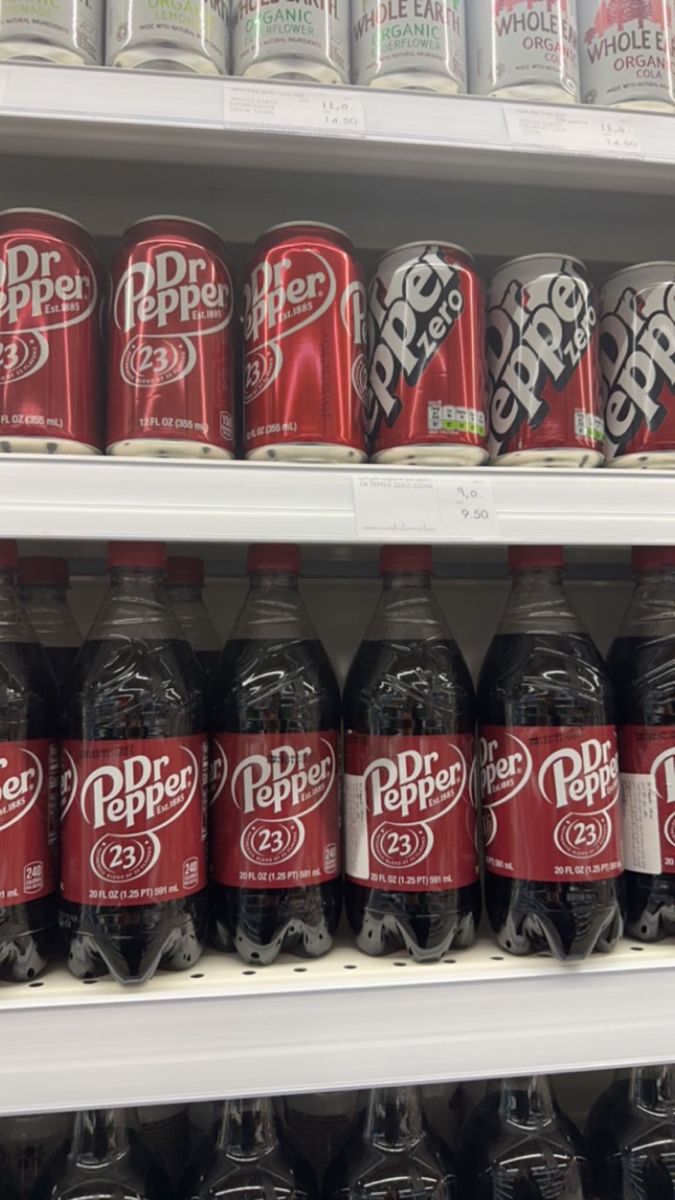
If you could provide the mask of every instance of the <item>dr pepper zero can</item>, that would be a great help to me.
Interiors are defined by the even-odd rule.
[[[231,457],[234,451],[232,318],[233,314],[233,283],[223,244],[216,234],[202,223],[172,216],[153,216],[133,225],[125,234],[113,260],[108,363],[107,453],[122,455],[153,455],[163,457]]]
[[[229,58],[228,0],[193,0],[189,3],[158,4],[156,0],[106,0],[106,62],[108,66],[212,74],[227,73]]]
[[[359,462],[366,457],[364,410],[367,377],[364,281],[350,241],[340,230],[314,222],[297,222],[272,228],[259,239],[248,268],[244,292],[244,443],[246,457],[253,459],[324,462]]]
[[[344,0],[312,0],[311,4],[297,0],[287,0],[282,4],[275,0],[233,0],[232,19],[232,34],[233,74],[252,79],[282,79],[299,82],[308,81],[326,84],[343,84],[349,82],[349,6]]]
[[[673,56],[675,52],[675,0],[615,0],[611,4],[604,0],[578,0],[582,98],[585,103],[617,107],[672,112],[675,107]]]
[[[372,457],[379,462],[456,466],[481,464],[487,459],[487,425],[484,359],[484,288],[468,252],[451,244],[418,242],[393,250],[381,259],[368,293],[369,382],[367,416]]]
[[[570,104],[578,101],[579,87],[578,46],[576,0],[469,0],[467,6],[468,28],[468,62],[471,93],[505,99],[531,100]]]
[[[351,43],[353,76],[356,84],[381,88],[427,90],[451,94],[465,93],[467,84],[466,53],[466,26],[463,0],[354,0],[352,11]]]
[[[675,261],[635,265],[612,276],[603,287],[600,333],[600,360],[605,406],[606,449],[609,466],[630,468],[675,468]]]
[[[91,236],[77,223],[59,214],[37,209],[16,209],[0,212],[0,452],[95,453],[101,449],[100,412],[100,315],[102,274]]]
[[[517,259],[502,266],[489,282],[487,350],[490,398],[489,453],[496,465],[532,465],[558,467],[595,467],[603,461],[604,428],[602,419],[598,359],[598,318],[594,293],[584,265],[574,258],[543,254]]]
[[[103,48],[104,0],[0,0],[0,60],[45,61],[65,65],[96,65],[103,61]]]

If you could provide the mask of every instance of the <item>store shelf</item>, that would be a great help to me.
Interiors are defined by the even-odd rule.
[[[637,948],[625,942],[613,953],[567,969],[546,958],[507,959],[486,942],[435,965],[416,965],[404,958],[369,959],[347,946],[314,963],[288,959],[254,972],[232,956],[206,956],[189,975],[160,975],[142,989],[126,992],[110,981],[82,984],[59,969],[31,985],[7,986],[0,991],[3,1048],[0,1060],[0,1113],[223,1097],[256,1093],[273,1094],[407,1082],[439,1082],[530,1072],[609,1068],[675,1059],[672,999],[675,987],[675,949]]]
[[[453,179],[492,176],[506,183],[546,182],[549,186],[603,188],[619,185],[640,191],[648,181],[652,190],[674,192],[675,141],[671,116],[655,114],[613,114],[602,109],[502,103],[475,97],[453,97],[350,88],[331,88],[108,70],[4,64],[0,68],[0,147],[3,151],[165,162],[202,163],[212,169],[226,163],[338,173],[359,172],[405,177],[413,167],[417,178]]]
[[[0,536],[87,540],[120,538],[207,542],[298,541],[326,544],[415,541],[442,544],[504,544],[560,541],[570,545],[668,544],[675,541],[675,478],[669,473],[646,472],[513,470],[498,468],[464,471],[425,470],[367,465],[358,468],[152,460],[7,455],[0,459]]]

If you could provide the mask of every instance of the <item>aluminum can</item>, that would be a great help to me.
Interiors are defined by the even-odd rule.
[[[0,0],[0,60],[15,60],[33,62],[44,61],[68,65],[101,65],[103,58],[104,0],[11,0]]]
[[[367,379],[364,281],[350,241],[340,230],[315,222],[305,221],[274,227],[259,239],[248,268],[244,296],[244,445],[246,457],[256,459],[321,462],[359,462],[366,458],[364,407]]]
[[[234,451],[232,319],[233,315],[233,281],[222,241],[210,228],[198,222],[175,216],[151,216],[128,228],[113,259],[108,362],[107,453],[167,457],[232,458]]]
[[[673,56],[675,52],[675,6],[672,0],[578,0],[582,97],[585,103],[612,107],[672,112],[675,107]]]
[[[101,451],[101,369],[100,324],[103,276],[92,239],[83,227],[64,215],[36,209],[17,209],[0,212],[0,452],[91,454]]]
[[[381,88],[427,90],[450,94],[465,93],[467,86],[466,35],[464,0],[353,0],[352,9],[351,44],[353,77],[356,84]]]
[[[344,84],[350,81],[349,58],[349,0],[312,0],[308,3],[292,0],[233,0],[232,29],[233,74],[251,79],[282,79],[299,82],[310,81],[326,84]]]
[[[229,59],[228,0],[179,0],[166,7],[149,0],[107,0],[106,35],[106,64],[113,67],[136,68],[205,74],[227,74]]]
[[[579,78],[576,0],[470,0],[467,5],[469,86],[471,93],[505,99],[531,100],[567,104],[575,103],[579,97]]]
[[[600,332],[600,361],[605,409],[607,459],[610,466],[630,468],[675,468],[675,262],[656,262],[633,266],[612,276],[603,287]]]
[[[484,365],[485,323],[485,291],[469,253],[451,244],[417,242],[389,252],[379,263],[368,294],[369,379],[367,417],[371,456],[380,462],[454,466],[479,465],[487,459],[486,379]]]
[[[489,452],[496,465],[529,465],[559,467],[593,467],[601,464],[604,456],[598,353],[599,330],[596,299],[584,265],[574,258],[545,254],[516,259],[500,268],[490,282],[488,294],[487,345],[490,397]]]

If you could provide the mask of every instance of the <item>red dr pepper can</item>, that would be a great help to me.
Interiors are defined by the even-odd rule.
[[[54,454],[94,454],[101,450],[100,312],[103,277],[92,238],[81,225],[65,216],[40,209],[11,209],[0,213],[0,452],[40,452]]]
[[[152,455],[162,457],[230,457],[234,455],[232,322],[233,314],[233,282],[222,241],[207,225],[183,217],[152,216],[136,223],[127,230],[113,260],[108,368],[107,453],[118,455]]]
[[[489,283],[487,345],[490,397],[489,452],[496,465],[529,465],[557,467],[597,467],[603,460],[604,425],[602,420],[598,358],[598,318],[595,296],[584,265],[574,258],[544,253],[514,260],[500,268]]]
[[[484,364],[484,288],[468,252],[451,244],[416,242],[391,251],[381,259],[368,293],[369,382],[368,419],[371,456],[378,462],[455,466],[479,465],[487,459],[486,386]]]
[[[244,441],[246,458],[278,461],[357,462],[366,458],[364,412],[367,369],[365,350],[365,290],[362,272],[349,239],[341,231],[317,222],[305,221],[273,227],[258,240],[248,270],[244,293]]]

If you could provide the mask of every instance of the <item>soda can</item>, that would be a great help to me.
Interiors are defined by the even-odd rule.
[[[315,222],[304,221],[273,227],[258,240],[248,270],[244,293],[244,446],[247,459],[323,462],[359,462],[366,458],[364,409],[367,380],[365,313],[365,290],[362,272],[349,239],[340,230]]]
[[[489,453],[496,465],[531,465],[557,467],[594,467],[602,464],[604,432],[601,405],[598,354],[599,331],[595,296],[584,265],[574,258],[544,253],[517,259],[502,266],[491,279],[488,292],[487,347],[490,399]]]
[[[189,4],[173,5],[167,9],[152,0],[107,0],[106,37],[106,65],[116,67],[191,72],[201,74],[227,74],[229,59],[228,0],[194,0]]]
[[[100,327],[103,275],[92,238],[80,224],[60,214],[38,209],[12,209],[0,213],[0,452],[95,454],[101,449],[101,366]]]
[[[613,275],[603,287],[600,332],[600,361],[605,408],[606,449],[609,466],[631,468],[675,468],[675,262],[657,262],[636,265]]]
[[[426,90],[450,94],[465,93],[467,88],[466,35],[464,0],[354,0],[352,7],[351,43],[353,76],[356,84],[381,88]]]
[[[49,4],[35,3],[30,0],[0,0],[0,60],[44,61],[65,65],[95,65],[103,62],[104,0],[50,0]]]
[[[250,79],[276,79],[300,82],[309,81],[324,84],[344,84],[350,81],[349,58],[349,6],[346,0],[314,0],[310,5],[296,0],[286,0],[283,6],[264,0],[234,0],[232,16],[232,40],[233,74]]]
[[[391,251],[379,262],[368,296],[369,381],[367,417],[371,456],[378,462],[455,466],[479,465],[487,459],[486,379],[484,366],[485,292],[469,252],[448,243],[416,242]]]
[[[469,84],[471,93],[503,99],[531,100],[565,104],[575,103],[579,97],[579,74],[576,0],[471,0],[467,3]]]
[[[128,228],[113,259],[108,367],[107,454],[227,458],[234,455],[232,313],[234,284],[221,239],[207,226],[179,216],[151,216]]]
[[[612,107],[670,112],[675,108],[673,57],[675,53],[675,6],[672,0],[618,0],[608,4],[606,0],[577,0],[580,42],[582,97],[585,103]]]

